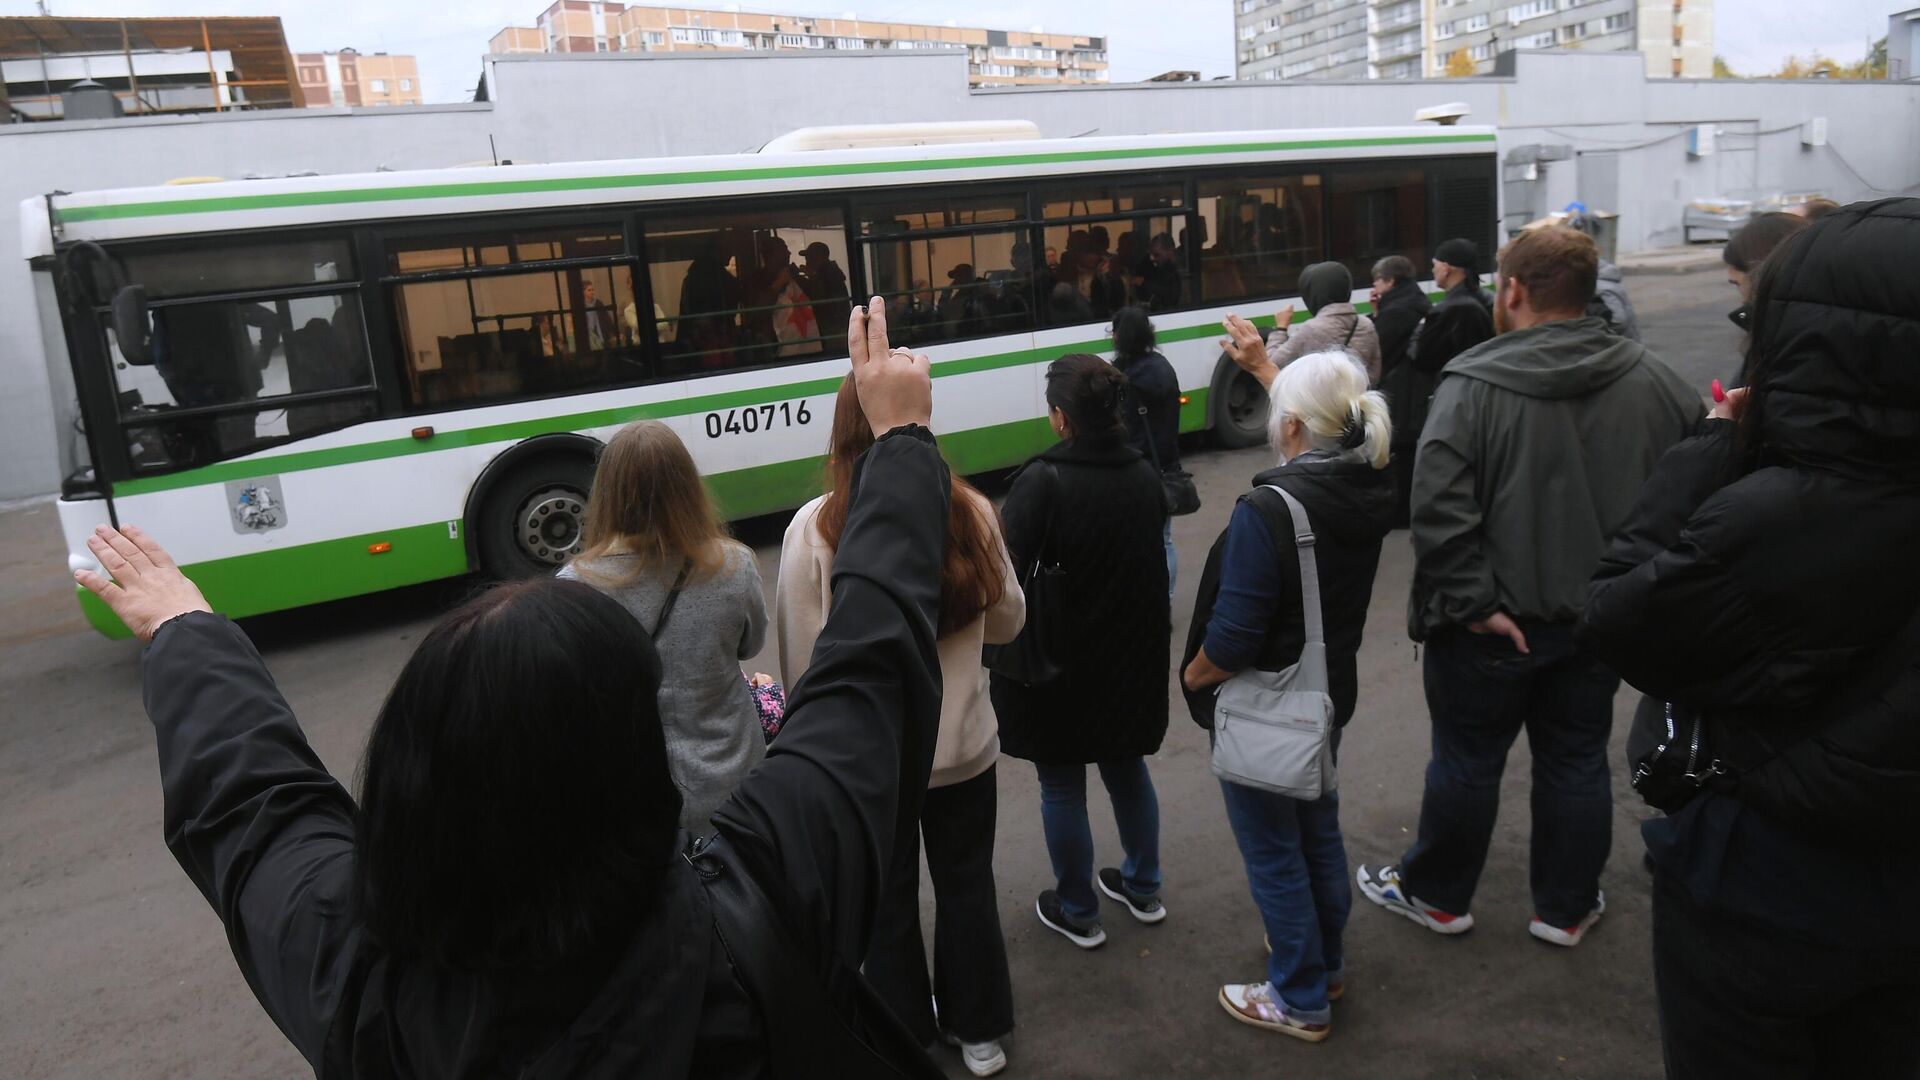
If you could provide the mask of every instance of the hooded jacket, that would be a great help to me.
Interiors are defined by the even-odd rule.
[[[1245,666],[1226,649],[1209,648],[1209,657],[1228,670],[1244,666],[1279,672],[1298,661],[1305,641],[1300,574],[1292,518],[1283,500],[1262,485],[1279,485],[1304,505],[1315,537],[1330,684],[1337,724],[1346,725],[1355,710],[1358,690],[1357,658],[1383,540],[1391,527],[1395,490],[1389,472],[1375,469],[1356,455],[1312,451],[1253,477],[1253,489],[1242,495],[1227,526],[1210,550],[1200,582],[1181,663],[1182,672],[1211,637],[1224,629],[1212,626],[1222,590],[1253,602],[1231,604],[1252,614],[1246,625],[1230,628],[1236,638],[1252,637],[1262,642]],[[1211,730],[1217,686],[1197,691],[1183,690],[1193,720]]]
[[[1444,369],[1421,437],[1412,480],[1412,538],[1416,561],[1408,628],[1414,640],[1503,611],[1516,618],[1566,622],[1579,617],[1607,538],[1624,520],[1656,459],[1697,427],[1705,412],[1700,396],[1639,343],[1611,335],[1598,318],[1552,321],[1501,335],[1457,357]]]
[[[1920,200],[1903,199],[1849,207],[1810,227],[1754,303],[1756,354],[1772,358],[1759,366],[1749,400],[1757,430],[1757,457],[1745,453],[1732,423],[1718,422],[1663,460],[1598,570],[1581,630],[1583,640],[1633,685],[1657,697],[1700,709],[1734,754],[1749,751],[1731,795],[1781,822],[1827,829],[1829,835],[1920,827],[1920,666],[1910,657],[1888,677],[1883,652],[1920,602],[1920,274],[1891,272],[1920,241]],[[1841,708],[1851,691],[1872,693],[1870,700]]]
[[[1596,292],[1593,305],[1589,307],[1589,314],[1600,315],[1613,333],[1637,341],[1642,340],[1634,309],[1625,289],[1619,268],[1611,262],[1600,260],[1597,269]],[[1593,310],[1596,304],[1599,310]]]
[[[1359,315],[1351,302],[1352,275],[1342,264],[1329,262],[1310,265],[1300,275],[1301,300],[1311,317],[1298,327],[1279,326],[1267,338],[1268,360],[1281,369],[1299,357],[1331,349],[1343,349],[1359,360],[1367,372],[1369,386],[1377,385],[1381,376],[1381,347],[1373,322]]]
[[[740,1078],[857,1074],[857,1063],[779,1058],[768,1037],[786,997],[820,993],[848,1025],[874,1032],[853,1002],[872,1001],[853,973],[865,955],[887,856],[900,823],[917,819],[932,757],[941,686],[934,634],[950,480],[930,434],[918,427],[891,431],[863,456],[833,584],[833,607],[806,675],[793,687],[788,725],[763,762],[715,816],[717,858],[727,872],[747,875],[776,907],[760,913],[792,950],[802,979],[758,1003],[719,935],[710,894],[680,851],[666,853],[660,889],[619,945],[548,972],[459,972],[401,958],[370,939],[352,911],[355,804],[311,749],[256,651],[231,621],[206,613],[186,614],[162,626],[144,656],[145,703],[157,735],[167,845],[225,925],[236,962],[263,1008],[323,1080],[410,1078]],[[938,1073],[921,1055],[915,1075]]]

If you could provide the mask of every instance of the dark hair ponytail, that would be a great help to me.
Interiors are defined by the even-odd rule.
[[[1076,437],[1122,435],[1126,431],[1120,408],[1127,382],[1124,375],[1098,356],[1081,353],[1062,356],[1047,368],[1045,399],[1049,407],[1060,409],[1069,421]]]

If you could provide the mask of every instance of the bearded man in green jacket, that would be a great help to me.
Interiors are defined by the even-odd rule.
[[[1411,638],[1426,644],[1423,675],[1434,734],[1417,837],[1398,865],[1358,868],[1356,881],[1367,898],[1440,934],[1458,934],[1472,927],[1470,903],[1487,855],[1507,752],[1524,727],[1533,757],[1531,882],[1534,936],[1556,945],[1575,946],[1605,908],[1598,882],[1610,846],[1612,801],[1606,751],[1618,678],[1573,645],[1573,630],[1609,534],[1624,521],[1657,458],[1696,429],[1706,412],[1700,396],[1638,342],[1610,334],[1603,320],[1583,314],[1596,286],[1598,253],[1590,237],[1555,225],[1523,233],[1500,252],[1494,338],[1451,359],[1443,370],[1419,444],[1412,486],[1411,532],[1417,561],[1409,614]]]

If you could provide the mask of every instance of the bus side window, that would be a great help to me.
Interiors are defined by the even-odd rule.
[[[1287,294],[1296,288],[1301,270],[1323,257],[1323,187],[1318,172],[1203,178],[1199,183],[1197,233],[1182,238],[1180,248],[1183,259],[1197,246],[1199,259],[1201,299],[1210,304]]]
[[[673,213],[649,219],[645,224],[647,264],[663,370],[669,377],[845,354],[845,329],[851,309],[844,224],[840,211],[829,208],[784,207],[762,211]]]
[[[1020,195],[954,196],[933,192],[860,207],[858,213],[868,285],[890,305],[890,326],[903,345],[922,346],[1028,330],[1034,326],[1035,261],[1024,219],[1024,200]]]
[[[389,265],[399,280],[392,288],[411,401],[421,405],[475,404],[631,385],[657,376],[645,355],[633,270],[626,257],[623,227],[612,224],[506,229],[395,241],[388,250]]]
[[[1378,259],[1392,254],[1407,257],[1418,268],[1427,268],[1428,205],[1427,176],[1421,166],[1366,166],[1334,168],[1328,178],[1328,194],[1331,248],[1336,258],[1349,268],[1356,283],[1370,280],[1372,266]]]
[[[1046,325],[1071,325],[1108,320],[1122,306],[1137,305],[1159,313],[1190,305],[1191,292],[1173,234],[1186,220],[1184,183],[1162,179],[1073,181],[1041,188],[1040,199],[1047,264],[1040,272],[1041,311]]]

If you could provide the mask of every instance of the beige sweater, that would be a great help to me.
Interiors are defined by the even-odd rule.
[[[1308,321],[1293,327],[1277,327],[1267,338],[1268,359],[1278,368],[1283,368],[1299,357],[1330,349],[1343,348],[1361,362],[1367,372],[1369,386],[1377,386],[1381,375],[1382,360],[1379,340],[1372,319],[1358,315],[1352,303],[1341,302],[1325,305]]]
[[[999,752],[998,723],[988,694],[988,676],[981,662],[982,646],[1010,642],[1024,625],[1025,600],[998,526],[997,515],[990,515],[1003,568],[1003,598],[979,618],[937,642],[944,688],[930,787],[949,786],[977,777],[996,762]],[[783,542],[774,613],[782,681],[790,690],[807,668],[830,601],[830,574],[834,553],[825,543],[815,522],[825,495],[801,507],[788,527]]]

